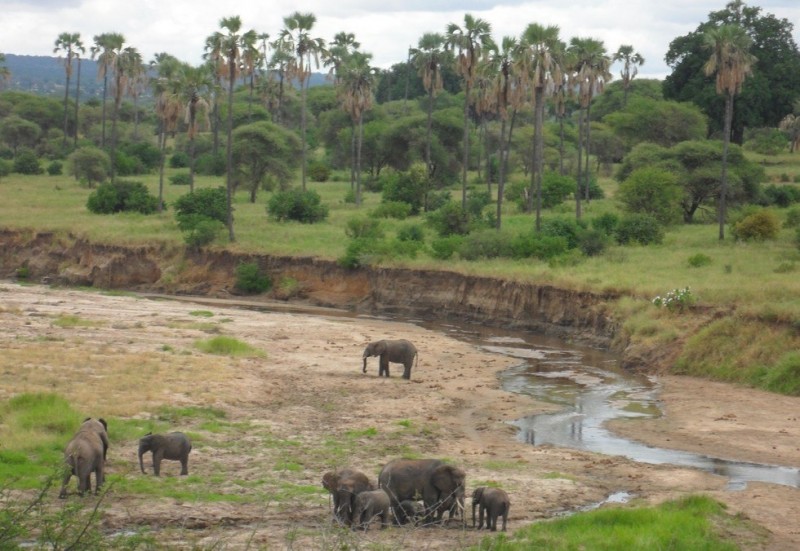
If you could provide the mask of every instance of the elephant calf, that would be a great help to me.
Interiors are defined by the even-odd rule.
[[[363,472],[353,469],[346,468],[327,472],[322,477],[322,486],[329,491],[333,498],[334,514],[334,521],[345,526],[351,526],[353,522],[356,504],[356,497],[363,492],[375,490],[375,486]]]
[[[417,350],[413,344],[407,340],[403,339],[399,340],[382,340],[369,343],[365,349],[363,355],[363,367],[362,372],[367,373],[367,357],[379,356],[379,376],[384,376],[389,377],[389,363],[399,363],[404,365],[404,369],[403,378],[409,380],[411,371],[415,358],[418,366],[418,355]]]
[[[142,473],[146,472],[143,465],[143,454],[149,451],[152,452],[153,462],[153,467],[155,476],[160,476],[160,467],[162,459],[177,460],[181,462],[181,475],[188,475],[188,457],[192,447],[190,440],[183,432],[172,432],[167,434],[155,434],[149,433],[139,440],[138,457]]]
[[[395,508],[395,522],[400,525],[409,524],[416,525],[418,521],[422,520],[425,515],[425,507],[422,502],[409,499],[407,499],[400,502],[398,507]]]
[[[472,498],[472,516],[473,528],[475,525],[475,510],[479,507],[479,520],[478,529],[482,529],[484,518],[484,513],[486,513],[486,521],[487,529],[493,531],[497,531],[497,520],[498,516],[502,515],[503,519],[502,531],[506,531],[507,522],[510,506],[510,502],[508,494],[503,489],[495,488],[479,487],[474,490]]]
[[[65,459],[66,467],[59,498],[66,498],[66,488],[72,475],[78,477],[78,491],[80,495],[91,489],[91,483],[90,479],[91,473],[95,473],[95,493],[98,493],[104,481],[104,472],[106,456],[109,443],[107,432],[107,422],[103,419],[86,418],[65,448]]]
[[[381,529],[385,528],[388,524],[389,520],[390,499],[387,493],[382,489],[376,489],[378,490],[364,491],[355,496],[355,502],[353,514],[353,529],[362,528],[367,531],[371,522],[375,517],[379,517],[381,522]]]

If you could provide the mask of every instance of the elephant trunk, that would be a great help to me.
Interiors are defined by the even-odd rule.
[[[363,364],[362,373],[366,373],[367,369],[367,355],[365,354],[363,358]]]

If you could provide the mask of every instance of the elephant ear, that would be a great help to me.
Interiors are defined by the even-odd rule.
[[[450,465],[441,465],[434,470],[431,477],[431,482],[434,487],[440,491],[440,497],[442,497],[453,492],[459,483],[455,472],[457,469]]]
[[[333,471],[329,471],[324,474],[322,480],[322,484],[324,488],[331,492],[335,491],[338,484],[339,475]]]
[[[98,418],[98,420],[103,426],[106,431],[108,430],[108,426],[106,420],[102,418]]]
[[[472,496],[473,502],[479,502],[482,498],[485,488],[486,487],[478,487],[473,491],[473,495]]]

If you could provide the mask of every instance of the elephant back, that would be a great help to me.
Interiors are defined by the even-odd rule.
[[[379,487],[384,489],[396,507],[401,501],[414,499],[417,495],[422,494],[425,486],[429,481],[432,474],[436,468],[444,464],[441,460],[433,459],[422,459],[418,460],[404,459],[395,459],[386,464],[382,469],[379,475]]]

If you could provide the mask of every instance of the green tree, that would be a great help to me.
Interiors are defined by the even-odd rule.
[[[97,58],[97,78],[103,80],[102,109],[102,115],[101,120],[102,128],[101,147],[105,147],[106,141],[106,122],[107,118],[106,114],[108,83],[108,79],[109,73],[112,73],[117,53],[121,49],[124,42],[124,38],[122,34],[112,32],[93,36],[94,44],[91,48],[91,55],[92,59]]]
[[[719,240],[723,240],[726,213],[727,175],[727,164],[732,124],[734,96],[739,93],[756,59],[749,51],[752,41],[743,27],[735,25],[724,25],[717,28],[707,29],[705,36],[705,47],[713,52],[704,67],[704,71],[707,76],[716,74],[716,92],[725,96],[723,139],[723,150],[720,195],[718,206]]]
[[[2,53],[0,53],[0,90],[2,90],[4,86],[11,78],[11,74],[7,66],[5,65],[6,61],[5,55]]]
[[[467,172],[469,164],[469,109],[472,93],[472,88],[475,81],[478,64],[485,52],[492,44],[490,23],[482,19],[474,17],[470,14],[465,14],[463,28],[455,23],[448,24],[446,32],[446,48],[455,53],[454,60],[457,73],[461,76],[464,88],[463,127],[462,189],[462,208],[466,208],[467,194]]]
[[[616,197],[622,204],[627,212],[634,213],[648,214],[657,220],[661,225],[668,225],[676,222],[681,218],[680,201],[683,193],[677,178],[673,173],[661,168],[646,167],[635,170],[620,184]]]
[[[110,156],[112,161],[110,177],[113,183],[116,175],[116,154],[118,142],[118,123],[123,95],[129,93],[132,86],[142,69],[142,56],[134,47],[123,47],[124,42],[114,51],[112,68],[114,80],[114,106],[112,114],[112,123]]]
[[[86,51],[80,37],[80,33],[71,33],[65,32],[59,34],[55,42],[54,53],[64,52],[63,62],[65,70],[64,120],[63,133],[62,148],[66,148],[66,142],[68,131],[68,108],[69,90],[73,67],[73,61]],[[77,133],[77,118],[75,132]],[[78,100],[76,96],[76,105]]]
[[[790,113],[783,118],[779,124],[779,129],[786,134],[790,142],[790,153],[793,153],[800,148],[800,114],[800,100],[797,100],[794,105],[794,112]]]
[[[434,99],[443,86],[441,68],[446,55],[444,47],[445,43],[445,37],[438,33],[425,33],[419,40],[417,48],[411,49],[410,54],[411,60],[417,68],[428,97],[425,159],[429,179],[433,176],[434,168],[431,155],[432,124]]]
[[[638,67],[644,64],[645,60],[641,54],[635,51],[632,45],[620,45],[618,49],[613,56],[613,61],[618,62],[622,62],[622,68],[620,72],[622,86],[623,90],[623,107],[627,106],[628,96],[632,81],[638,73]]]
[[[209,113],[211,106],[207,98],[212,94],[214,82],[209,65],[201,65],[196,67],[184,66],[182,88],[184,100],[186,105],[185,116],[186,131],[189,144],[188,151],[190,160],[189,167],[189,177],[190,191],[194,191],[194,181],[196,157],[196,138],[202,124],[206,128],[210,128],[210,118]]]
[[[182,107],[179,95],[181,64],[174,56],[166,53],[157,53],[154,59],[150,64],[151,69],[155,69],[156,77],[151,82],[155,99],[155,111],[158,122],[158,141],[160,153],[159,174],[159,186],[158,207],[160,213],[163,208],[163,193],[167,135],[176,131],[177,125]]]
[[[283,184],[287,184],[292,177],[292,170],[296,167],[301,145],[296,135],[283,127],[267,121],[261,121],[238,127],[233,134],[233,164],[238,178],[244,182],[249,191],[251,203],[255,203],[257,191],[270,177]]]
[[[98,183],[104,182],[110,173],[111,165],[111,160],[107,153],[101,149],[96,147],[82,147],[71,153],[67,160],[67,171],[78,180],[85,181],[88,187],[92,188]]]
[[[691,103],[681,103],[634,96],[625,108],[607,115],[603,119],[623,141],[627,149],[644,142],[654,143],[668,148],[682,141],[702,139],[707,136],[708,126],[707,119],[698,106]]]
[[[16,115],[10,115],[0,120],[0,139],[11,148],[15,157],[20,147],[33,147],[39,139],[42,133],[40,126],[34,122],[22,118]]]

